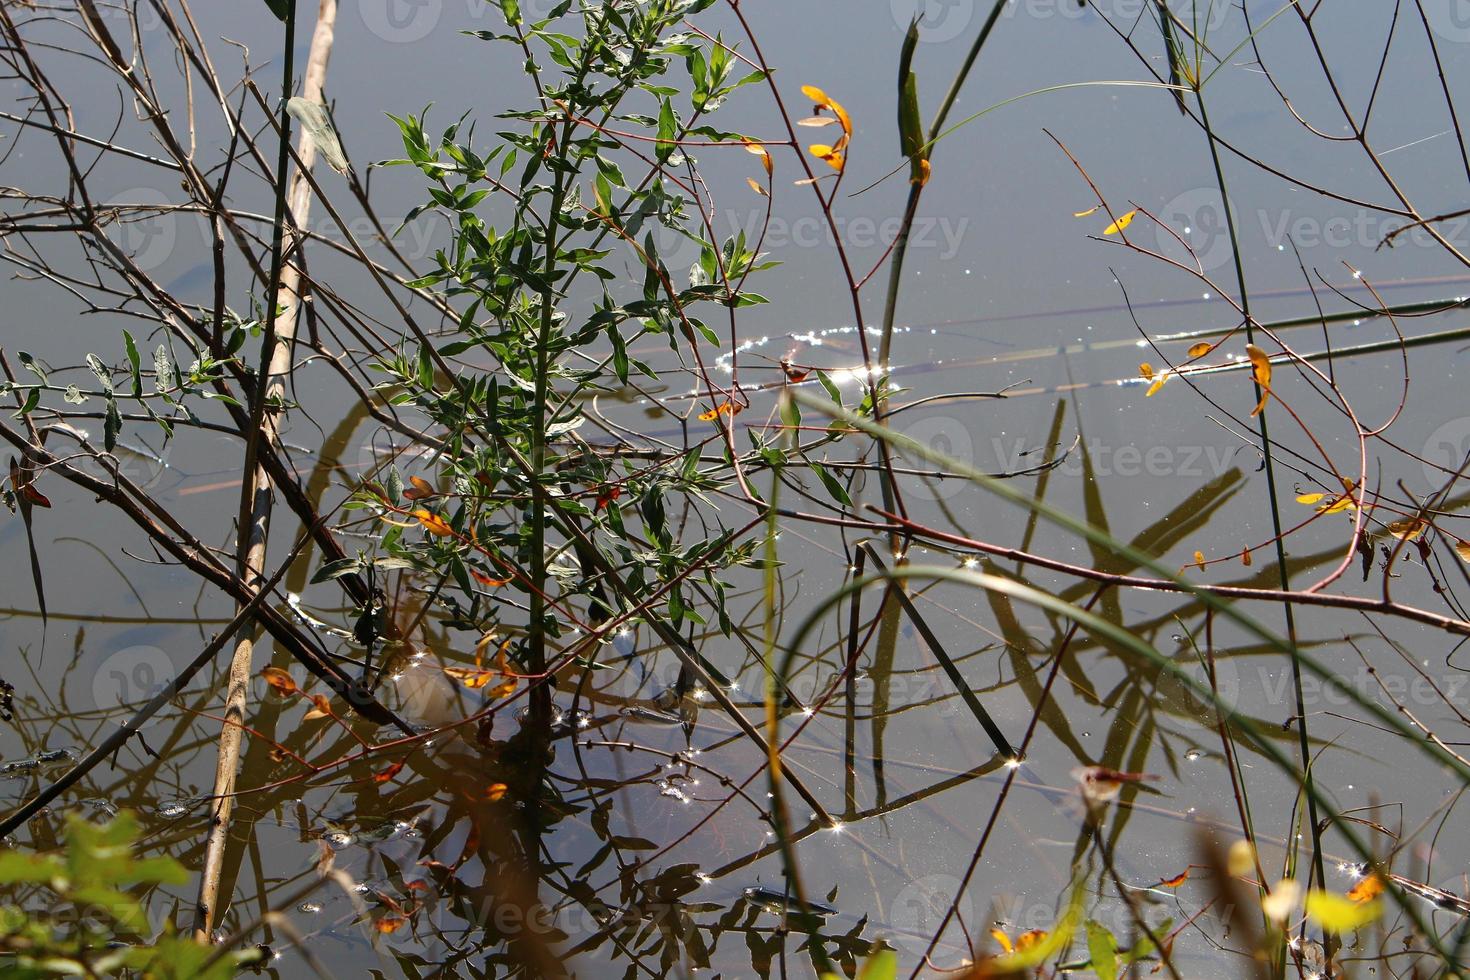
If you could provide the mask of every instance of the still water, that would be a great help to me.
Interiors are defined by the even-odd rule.
[[[1010,98],[1056,87],[979,117],[939,143],[910,245],[891,368],[901,404],[955,392],[1007,394],[936,401],[898,414],[898,430],[989,473],[1022,471],[1066,451],[1060,466],[1016,483],[1175,567],[1270,540],[1270,504],[1253,429],[1235,424],[1254,404],[1247,372],[1222,372],[1148,396],[1138,376],[1148,337],[1235,326],[1219,290],[1238,291],[1209,144],[1159,89],[1075,83],[1148,77],[1106,16],[1167,74],[1148,4],[1020,0],[1010,4],[950,115],[957,121]],[[231,928],[277,910],[294,928],[266,927],[276,976],[306,976],[305,946],[336,975],[501,976],[523,957],[528,933],[554,942],[578,976],[806,974],[807,957],[781,929],[782,885],[761,754],[718,709],[674,695],[679,663],[646,627],[614,637],[599,658],[609,669],[563,678],[530,901],[513,907],[491,901],[492,889],[433,885],[476,835],[497,834],[465,801],[506,768],[452,736],[413,755],[402,780],[378,784],[367,765],[297,781],[267,740],[326,757],[349,749],[300,735],[296,710],[255,692],[244,764],[228,874]],[[911,619],[904,619],[892,662],[864,656],[846,693],[785,723],[802,729],[783,760],[822,799],[828,822],[795,803],[798,854],[832,951],[858,955],[880,937],[899,950],[905,970],[953,968],[994,940],[1056,922],[1079,855],[1092,846],[1074,769],[1092,764],[1159,777],[1125,787],[1103,825],[1119,878],[1177,926],[1200,911],[1208,893],[1157,886],[1197,861],[1199,833],[1226,845],[1239,836],[1236,802],[1213,713],[1169,678],[1083,632],[1045,698],[1041,691],[1068,624],[978,590],[914,585],[917,610],[1012,745],[1043,708],[1019,770],[1003,765]],[[0,794],[16,805],[111,729],[230,619],[232,605],[182,571],[152,562],[130,528],[58,480],[34,520],[50,613],[41,620],[19,519],[1,523],[0,634],[16,717],[0,730]],[[1297,123],[1270,81],[1291,91],[1294,111],[1339,137],[1342,119],[1290,16],[1260,33],[1261,72],[1239,6],[1211,9],[1211,48],[1230,57],[1208,90],[1256,316],[1263,321],[1376,304],[1444,300],[1469,292],[1466,270],[1425,234],[1377,247],[1402,221],[1317,193],[1269,172],[1297,174],[1343,198],[1389,202],[1384,181],[1354,142],[1328,142]],[[396,220],[423,198],[417,172],[367,167],[403,152],[391,114],[422,113],[442,127],[467,111],[489,135],[499,112],[532,100],[518,62],[465,32],[499,28],[499,12],[477,0],[355,0],[342,4],[326,89],[343,142],[382,215]],[[788,101],[814,83],[842,101],[855,120],[846,191],[871,183],[897,164],[894,67],[912,0],[741,4]],[[1455,780],[1311,677],[1304,690],[1319,785],[1337,805],[1411,837],[1417,879],[1463,895],[1469,839]],[[781,356],[829,369],[852,401],[861,354],[827,225],[791,161],[778,158],[767,250],[779,262],[756,286],[772,302],[741,314],[739,366],[746,383],[778,382]],[[220,668],[18,838],[44,844],[65,812],[139,811],[150,849],[199,868],[217,743]],[[1463,723],[1429,684],[1463,710],[1470,698],[1455,638],[1432,627],[1307,606],[1296,612],[1298,638],[1365,697],[1386,702],[1380,679],[1448,742],[1464,741]],[[1406,14],[1374,102],[1373,144],[1424,215],[1463,207],[1463,165],[1421,25]],[[1459,340],[1409,349],[1406,411],[1367,462],[1368,481],[1423,497],[1461,460],[1470,434]],[[240,462],[236,440],[187,431],[163,450],[146,431],[123,440],[130,472],[211,546],[232,549]],[[309,360],[296,370],[286,445],[312,489],[333,503],[389,442],[330,372]],[[949,532],[1124,575],[1138,571],[962,481],[912,479],[906,493],[914,517]],[[86,311],[54,283],[6,280],[1,344],[65,366],[113,349],[123,313]],[[1289,665],[1231,624],[1214,625],[1219,687],[1295,749]],[[803,524],[782,531],[781,612],[786,634],[844,581],[860,537]],[[206,227],[184,213],[118,231],[145,269],[188,302],[208,302],[215,285]],[[1273,434],[1298,454],[1278,461],[1278,496],[1290,526],[1311,513],[1291,498],[1319,487],[1321,454],[1353,459],[1354,433],[1328,401],[1301,396],[1291,405],[1322,443],[1319,453],[1286,412],[1272,415]],[[1319,21],[1345,100],[1360,107],[1373,89],[1392,5],[1349,0]],[[693,637],[752,721],[761,722],[761,574],[733,579],[738,634]],[[1199,603],[1167,592],[1107,591],[1096,610],[1194,668],[1205,617]],[[244,57],[272,95],[280,27],[252,2],[193,11],[223,79],[238,80]],[[1058,140],[1116,205],[1147,208],[1185,235],[1215,286],[1099,237],[1107,221],[1085,182]],[[926,108],[938,102],[990,8],[980,0],[927,0],[916,68]],[[469,661],[472,643],[428,616],[426,641],[394,681],[424,723],[461,715],[475,694],[442,685],[442,666]],[[907,189],[898,177],[833,206],[854,266],[866,271],[891,245]],[[1332,359],[1334,378],[1366,425],[1382,424],[1399,406],[1405,363],[1395,351]],[[1296,783],[1245,749],[1241,763],[1266,866],[1279,866],[1298,800]],[[76,127],[152,154],[157,147],[95,65],[68,77]],[[766,205],[744,188],[748,157],[696,152],[722,235],[759,229]],[[792,685],[799,704],[818,702],[844,668],[846,606],[813,633]],[[65,194],[51,145],[8,123],[0,183]],[[1293,581],[1316,581],[1343,559],[1352,515],[1319,520],[1287,542]],[[1075,603],[1091,599],[1093,584],[997,558],[914,546],[908,560],[1016,574]],[[110,160],[93,189],[116,201],[176,203],[181,189],[157,168]],[[391,324],[392,311],[332,246],[344,232],[320,207],[313,212],[312,274],[361,280],[361,308]],[[1237,976],[1216,928],[1181,930],[1174,959],[1186,977]],[[1457,31],[1451,4],[1429,5],[1445,75],[1462,90],[1470,77],[1470,31]],[[311,619],[350,629],[350,611],[303,568],[284,583]],[[769,93],[753,85],[718,112],[723,129],[775,133]],[[1277,587],[1270,550],[1189,573],[1211,583]],[[1130,915],[1090,854],[1086,914],[1125,936]],[[422,268],[448,237],[443,221],[424,215],[397,233],[400,252]],[[1450,614],[1421,565],[1410,562],[1392,583],[1397,601]],[[278,904],[308,883],[325,848],[361,891],[323,888],[288,908]],[[1333,324],[1335,350],[1393,339],[1384,319]],[[193,886],[152,896],[154,921],[189,922]],[[24,30],[66,44],[77,15],[67,3]],[[155,14],[139,9],[142,47],[163,65],[172,55]],[[321,174],[361,241],[375,235],[334,174]],[[1398,322],[1410,337],[1464,326],[1455,311]],[[210,166],[228,134],[204,111],[195,138]],[[700,16],[702,30],[739,38],[740,26],[719,6]],[[271,197],[255,180],[231,206],[267,216]],[[601,408],[636,427],[646,407],[632,394]],[[1150,226],[1140,244],[1178,259],[1179,242]],[[969,934],[951,925],[925,962],[922,957],[951,902]],[[1320,326],[1292,331],[1299,352],[1323,349]],[[401,929],[377,929],[391,904],[417,911]],[[886,272],[864,291],[866,315],[879,316]],[[1256,601],[1248,611],[1279,632],[1282,608]],[[1374,596],[1354,566],[1333,590]],[[423,600],[407,582],[394,600],[411,619]],[[657,393],[687,397],[689,376],[670,373]],[[739,422],[760,425],[775,403],[767,394]],[[1329,872],[1351,852],[1328,829]],[[160,71],[156,84],[178,104],[178,72]],[[1441,227],[1456,246],[1470,246],[1462,218]],[[725,499],[724,524],[743,524],[751,511]],[[1246,3],[1258,28],[1281,4]],[[632,353],[674,367],[659,344]],[[518,722],[502,712],[495,737],[511,737]],[[301,58],[314,18],[303,9]],[[277,545],[298,530],[279,518]],[[249,306],[239,277],[230,304]]]

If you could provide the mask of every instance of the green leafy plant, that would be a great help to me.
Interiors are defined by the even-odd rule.
[[[131,813],[124,812],[105,824],[96,824],[76,815],[68,819],[64,847],[55,853],[6,850],[0,853],[0,884],[9,899],[0,909],[0,970],[6,977],[103,976],[124,974],[166,980],[189,978],[220,980],[233,976],[239,966],[259,959],[259,953],[227,953],[174,931],[171,925],[155,932],[145,910],[146,892],[159,886],[187,884],[192,878],[181,864],[169,857],[136,857],[140,828]]]

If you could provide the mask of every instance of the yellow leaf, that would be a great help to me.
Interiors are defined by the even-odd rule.
[[[770,154],[764,146],[747,140],[745,144],[747,151],[762,158],[762,164],[769,178],[773,175],[773,162]]]
[[[747,177],[747,183],[754,191],[762,196],[769,196],[765,188],[757,181],[753,178]]]
[[[1300,495],[1295,499],[1299,504],[1308,505],[1313,505],[1318,503],[1324,499],[1326,495],[1322,493],[1309,493]]]
[[[453,536],[455,532],[443,518],[433,512],[423,509],[419,509],[412,512],[412,516],[414,516],[428,533],[438,536]]]
[[[1246,351],[1252,365],[1253,376],[1261,391],[1260,401],[1250,414],[1253,418],[1262,412],[1270,395],[1270,384],[1272,376],[1272,367],[1270,359],[1264,350],[1252,344],[1246,344]]]
[[[1328,932],[1351,932],[1374,921],[1383,913],[1382,903],[1375,899],[1362,902],[1356,902],[1345,896],[1314,888],[1307,896],[1305,907],[1307,916]]]
[[[1205,567],[1205,557],[1202,551],[1197,550],[1194,554],[1194,562],[1202,571]]]
[[[1014,947],[1010,939],[1002,930],[995,928],[990,931],[991,935],[1007,954],[1014,952]]]
[[[843,153],[838,148],[825,144],[813,144],[808,147],[811,154],[829,164],[835,171],[842,172],[845,161]]]
[[[1074,218],[1080,218],[1087,217],[1097,212],[1100,208],[1100,206],[1095,206],[1086,210],[1072,213]]]
[[[1356,509],[1356,504],[1351,496],[1344,496],[1330,504],[1325,504],[1317,508],[1319,512],[1325,514],[1332,514]]]
[[[802,87],[802,92],[813,102],[816,107],[829,109],[837,118],[846,134],[851,134],[851,123],[850,118],[844,108],[829,96],[819,87],[807,85]]]
[[[817,115],[803,118],[797,121],[796,125],[805,127],[816,128],[837,124],[838,120],[834,117]]]
[[[922,158],[919,162],[919,173],[916,177],[911,177],[910,183],[915,184],[920,187],[926,186],[932,174],[932,169],[930,161]]]
[[[1283,923],[1289,918],[1301,896],[1301,887],[1295,879],[1287,879],[1279,882],[1261,901],[1262,910],[1267,918],[1277,923]]]
[[[1417,520],[1406,519],[1393,522],[1387,525],[1388,532],[1397,539],[1411,542],[1422,536],[1426,526],[1425,522]]]
[[[1119,232],[1129,227],[1138,211],[1134,210],[1126,213],[1120,216],[1103,231],[1102,235],[1111,235]]]
[[[1459,539],[1455,545],[1455,550],[1462,561],[1470,563],[1470,542]]]
[[[1230,847],[1227,854],[1227,869],[1229,874],[1234,877],[1247,877],[1255,874],[1255,851],[1252,845],[1247,840],[1236,840]]]
[[[1214,349],[1214,345],[1205,342],[1194,344],[1190,347],[1187,353],[1190,359],[1194,359],[1205,356]]]
[[[1156,378],[1146,392],[1146,397],[1151,397],[1161,389],[1166,383],[1171,374],[1166,371]]]
[[[1139,369],[1141,377],[1146,380],[1153,380],[1155,376],[1155,371],[1149,363],[1145,362],[1139,365]]]

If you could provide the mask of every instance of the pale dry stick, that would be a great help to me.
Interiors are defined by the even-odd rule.
[[[232,659],[213,793],[216,801],[208,835],[196,909],[195,928],[201,939],[208,939],[218,919],[219,895],[242,742],[242,722],[253,669],[253,637],[247,633],[239,637]],[[263,413],[260,433],[251,432],[251,442],[261,438],[278,443],[277,410],[264,408],[268,403],[282,403],[289,374],[299,306],[300,266],[294,261],[282,266],[279,284],[271,284],[277,308],[274,336],[268,332],[262,360],[268,364],[256,407],[257,414]],[[247,523],[238,528],[243,577],[249,582],[263,574],[272,508],[273,480],[251,451],[246,453],[249,485],[241,491],[250,501]],[[303,86],[303,98],[320,103],[333,42],[338,0],[321,0],[310,47]],[[312,192],[302,172],[313,167],[317,149],[309,134],[303,131],[297,153],[299,168],[290,185],[288,206],[294,228],[307,227]]]

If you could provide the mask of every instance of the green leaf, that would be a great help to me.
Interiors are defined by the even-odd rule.
[[[123,330],[126,354],[129,364],[132,383],[132,393],[134,397],[141,397],[142,389],[139,352],[133,337],[127,330]]]
[[[104,446],[107,452],[111,452],[116,448],[117,438],[122,428],[122,421],[115,398],[108,397],[106,413],[104,424]]]
[[[310,580],[311,584],[316,584],[341,578],[356,571],[359,566],[358,560],[354,558],[345,558],[329,562],[320,567]]]
[[[822,465],[813,461],[809,461],[810,466],[820,479],[830,496],[846,508],[852,508],[852,501],[844,486]]]
[[[55,855],[43,855],[12,850],[0,851],[0,884],[45,884],[65,874],[65,867]]]
[[[677,150],[677,145],[673,142],[677,136],[677,120],[671,103],[668,99],[664,99],[661,104],[658,122],[658,134],[657,157],[661,162],[667,160]]]
[[[1117,948],[1116,939],[1106,927],[1096,921],[1090,920],[1086,923],[1086,931],[1091,967],[1099,980],[1115,980],[1117,973]]]
[[[111,394],[114,389],[110,371],[96,354],[88,353],[85,358],[87,364],[99,381],[106,393]]]
[[[877,951],[868,957],[857,973],[857,980],[896,980],[899,962],[897,955],[894,951],[885,949]]]
[[[284,23],[287,19],[291,12],[292,6],[292,0],[265,0],[266,5],[277,18]]]

